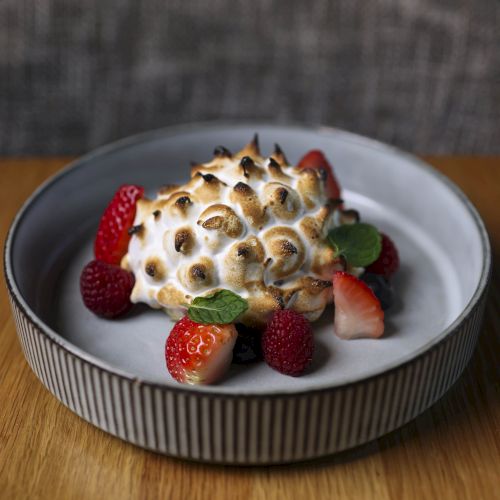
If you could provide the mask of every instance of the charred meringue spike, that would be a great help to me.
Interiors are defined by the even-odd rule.
[[[232,192],[230,194],[230,198],[231,202],[239,205],[247,222],[254,228],[261,228],[267,220],[265,207],[263,207],[255,191],[247,184],[239,181],[234,187]]]
[[[175,234],[174,241],[174,245],[175,251],[186,255],[190,254],[195,244],[195,236],[192,230],[188,227],[178,230]]]
[[[199,172],[197,175],[199,179],[203,179],[202,183],[198,182],[196,186],[192,191],[196,196],[202,203],[207,204],[215,202],[221,199],[221,191],[223,187],[228,186],[212,173],[205,173]]]
[[[242,175],[248,179],[262,179],[264,172],[262,168],[257,166],[254,161],[250,156],[245,156],[240,159],[239,167]]]
[[[182,285],[189,290],[195,292],[207,287],[214,285],[214,265],[212,260],[207,257],[201,257],[197,263],[184,265],[178,270],[178,278]]]
[[[288,196],[289,191],[285,188],[278,188],[276,192],[277,195],[280,203],[282,204],[285,203],[286,200]]]
[[[230,158],[232,157],[232,153],[226,148],[225,147],[220,145],[215,148],[213,153],[216,158],[224,158],[222,157]]]
[[[316,205],[321,196],[323,190],[320,184],[320,180],[315,170],[306,167],[299,172],[299,179],[297,185],[297,189],[303,200],[305,207],[312,210]]]
[[[210,183],[217,183],[221,182],[216,176],[210,173],[207,173],[205,174],[199,171],[197,175],[201,176],[205,182]]]
[[[259,138],[258,133],[254,133],[254,135],[250,144],[256,152],[257,155],[260,155]]]
[[[180,208],[184,209],[186,206],[192,203],[191,199],[187,196],[183,195],[184,196],[181,196],[175,201],[175,205]]]
[[[282,255],[285,256],[290,256],[298,253],[297,249],[291,242],[287,241],[283,241],[282,244]]]
[[[340,216],[340,223],[343,224],[351,224],[358,223],[360,220],[360,216],[358,211],[353,209],[347,209],[349,210],[345,210],[341,211]]]
[[[236,252],[237,257],[242,257],[245,259],[250,255],[250,251],[247,245],[239,245],[237,249],[237,254]]]
[[[273,158],[282,166],[288,166],[289,164],[287,159],[279,144],[275,143],[274,148]]]
[[[155,220],[159,220],[161,216],[161,210],[158,210],[158,209],[153,212],[153,216]]]
[[[306,238],[310,244],[315,245],[321,239],[322,235],[321,225],[315,217],[311,216],[305,216],[300,220],[299,227],[301,231]]]
[[[190,269],[190,274],[195,280],[204,281],[206,278],[206,271],[205,267],[201,264],[194,264]]]
[[[284,294],[285,300],[290,303],[293,302],[293,309],[298,312],[304,314],[308,320],[313,321],[319,317],[330,300],[331,293],[329,289],[332,285],[331,281],[318,279],[310,277],[304,277],[297,280],[293,287],[290,287]]]
[[[245,156],[249,156],[253,158],[259,159],[261,158],[260,153],[258,136],[256,133],[251,141],[251,142],[246,145],[236,156],[237,158],[241,158]]]
[[[283,182],[285,182],[289,183],[291,180],[290,176],[284,173],[283,172],[279,163],[272,157],[269,158],[268,166],[268,170],[271,177],[271,178],[279,180]]]
[[[276,182],[269,182],[264,188],[264,202],[268,208],[277,219],[287,220],[291,220],[295,218],[299,212],[301,205],[300,199],[296,191],[291,186]]]
[[[263,282],[255,282],[247,284],[246,288],[249,295],[247,299],[249,306],[248,310],[240,316],[239,320],[249,326],[256,327],[260,327],[266,324],[273,312],[282,308],[283,301],[277,297],[278,293],[273,293],[274,291],[270,287],[266,287]]]
[[[207,208],[201,215],[197,223],[207,230],[215,230],[220,233],[222,233],[231,238],[238,238],[243,232],[243,224],[235,212],[231,208],[226,205],[220,204],[216,204]]]
[[[165,267],[160,258],[156,257],[151,257],[146,260],[144,268],[145,269],[145,273],[155,281],[160,282],[164,280],[166,276],[166,271]]]
[[[129,236],[135,235],[139,237],[142,237],[144,234],[144,227],[143,223],[140,223],[129,228],[128,231],[127,230]]]
[[[224,282],[232,286],[239,288],[243,288],[252,282],[260,282],[263,278],[263,268],[262,263],[265,257],[265,252],[263,246],[256,237],[252,236],[246,241],[232,245],[224,258],[223,275]]]
[[[167,198],[161,198],[154,203],[153,209],[162,211],[167,219],[176,218],[187,219],[193,207],[198,200],[192,193],[185,191],[176,191]],[[150,209],[149,214],[152,213]]]
[[[249,176],[250,178],[249,170],[253,167],[255,166],[254,162],[251,157],[247,156],[245,156],[241,159],[240,164],[241,168],[242,166],[243,171],[243,175],[248,178]]]
[[[267,231],[263,236],[264,246],[267,254],[272,260],[269,266],[269,278],[273,281],[287,277],[296,272],[302,265],[305,259],[305,248],[300,237],[293,228],[285,226],[275,226]]]
[[[281,168],[278,162],[272,157],[270,157],[268,167],[270,171],[272,171],[274,170],[281,173]]]

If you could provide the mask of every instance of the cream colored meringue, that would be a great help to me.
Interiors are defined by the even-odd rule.
[[[316,170],[292,168],[279,148],[269,158],[263,158],[255,140],[234,156],[223,148],[218,148],[212,161],[192,167],[191,180],[182,186],[168,186],[160,190],[155,200],[139,200],[134,224],[136,228],[130,242],[128,254],[123,259],[122,266],[133,272],[136,280],[131,300],[148,304],[154,308],[161,308],[177,320],[194,297],[209,294],[219,289],[228,289],[247,299],[250,308],[237,320],[250,326],[263,325],[274,310],[289,306],[312,321],[318,318],[332,298],[331,279],[333,271],[344,267],[343,259],[337,259],[325,240],[328,230],[340,223],[341,215],[334,200],[326,197],[324,176]]]

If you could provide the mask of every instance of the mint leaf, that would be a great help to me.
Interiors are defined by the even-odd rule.
[[[207,324],[226,324],[234,322],[239,315],[248,309],[248,304],[246,300],[229,290],[223,289],[211,295],[202,297],[196,297],[189,306],[188,311],[188,315],[190,319],[198,323]]]
[[[355,267],[365,267],[377,260],[381,251],[381,237],[379,232],[374,226],[364,223],[357,223],[342,225],[335,228],[328,233],[327,239],[329,243],[335,251],[337,256],[342,255],[347,261],[351,265]]]

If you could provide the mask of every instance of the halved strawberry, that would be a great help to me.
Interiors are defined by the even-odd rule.
[[[297,166],[299,168],[304,168],[323,169],[326,176],[326,194],[331,199],[340,199],[341,195],[341,191],[340,186],[334,174],[333,169],[322,151],[318,150],[311,150],[302,157]]]
[[[122,258],[127,252],[130,239],[128,231],[133,224],[136,212],[136,206],[137,200],[143,197],[145,191],[142,187],[134,185],[123,185],[117,191],[101,218],[94,244],[94,252],[96,259],[114,265],[119,265]]]
[[[384,314],[379,301],[371,289],[362,281],[349,273],[339,271],[333,274],[333,289],[335,309],[334,328],[336,335],[343,339],[366,338],[378,338],[384,333]]]
[[[167,368],[172,377],[180,382],[191,384],[209,384],[218,380],[227,370],[231,364],[233,349],[237,336],[237,332],[234,324],[226,324],[222,325],[216,324],[207,325],[197,323],[185,316],[175,324],[169,335],[166,343],[165,352]]]

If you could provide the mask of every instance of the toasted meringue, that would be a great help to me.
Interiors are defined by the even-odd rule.
[[[228,289],[247,299],[250,308],[237,320],[249,326],[259,326],[266,322],[273,311],[290,306],[312,321],[318,318],[332,298],[331,277],[334,270],[345,268],[345,261],[337,258],[325,241],[326,233],[342,219],[354,218],[352,213],[341,213],[325,194],[325,181],[318,171],[290,166],[280,147],[276,146],[274,153],[268,158],[261,157],[257,137],[246,146],[235,155],[222,146],[216,148],[212,162],[191,166],[191,178],[185,185],[163,187],[154,200],[143,199],[139,203],[128,251],[121,264],[134,273],[136,279],[131,299],[164,310],[176,320],[180,317],[189,303],[197,296],[209,294],[221,289]]]

